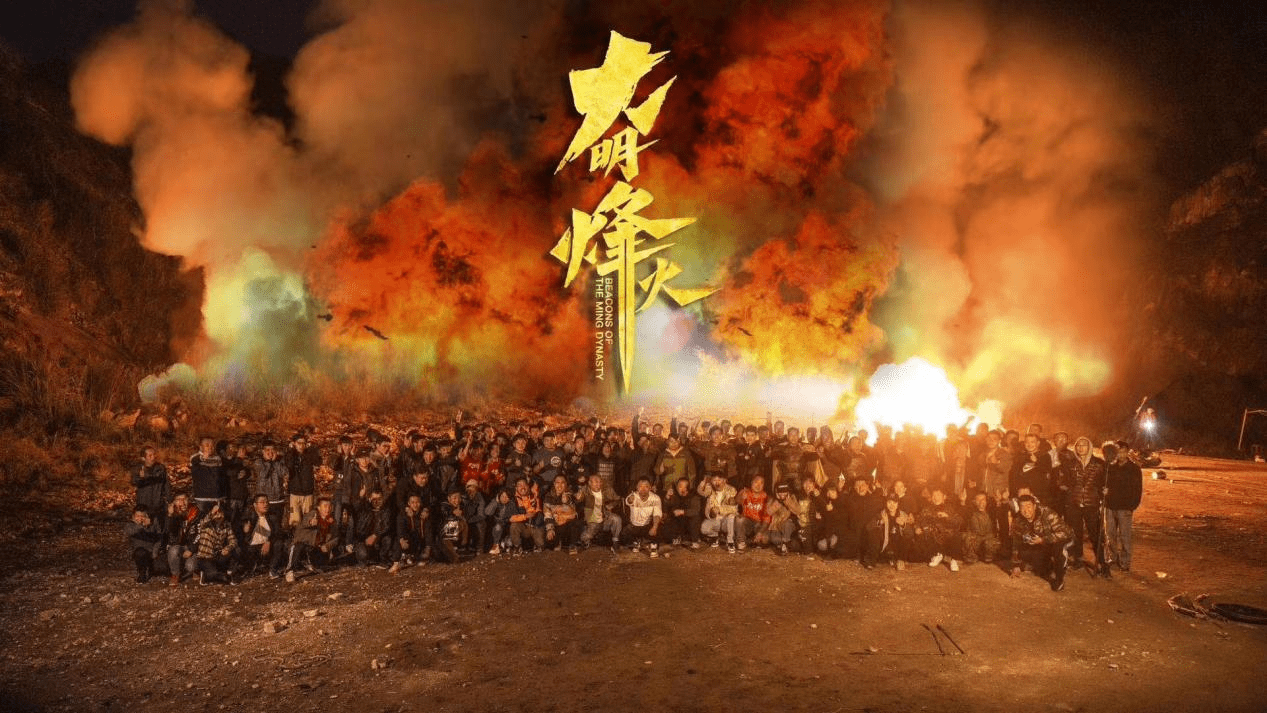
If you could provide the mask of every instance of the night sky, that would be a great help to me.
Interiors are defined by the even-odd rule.
[[[985,0],[992,13],[1032,17],[1037,25],[1063,36],[1091,39],[1143,79],[1158,100],[1157,110],[1171,130],[1157,139],[1162,146],[1160,171],[1177,191],[1198,183],[1225,164],[1244,155],[1252,138],[1267,126],[1267,3],[1243,0],[1103,2],[1088,0]],[[135,11],[136,0],[44,0],[40,2],[7,3],[0,11],[0,38],[34,66],[61,68],[45,75],[67,76],[77,57],[105,30],[128,21]],[[307,18],[318,0],[197,0],[196,9],[252,52],[258,76],[278,91],[287,63],[315,30]],[[265,87],[260,105],[266,110],[281,111],[281,98]]]

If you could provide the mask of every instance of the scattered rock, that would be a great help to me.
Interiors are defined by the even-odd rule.
[[[810,627],[812,629],[816,629],[818,628],[817,624],[811,624]]]
[[[1160,579],[1164,579],[1169,575],[1165,572],[1157,571],[1159,572],[1155,572],[1156,577]]]
[[[329,594],[327,598],[332,601],[336,601],[340,600],[344,597],[344,593],[339,592]]]
[[[263,624],[263,631],[267,634],[275,634],[285,629],[285,625],[280,622],[270,621]]]
[[[319,613],[319,610],[315,609],[311,609],[309,610],[305,610],[303,613],[304,616],[310,618],[316,617]]]

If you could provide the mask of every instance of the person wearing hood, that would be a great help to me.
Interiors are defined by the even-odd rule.
[[[1093,455],[1090,438],[1080,437],[1074,442],[1073,459],[1067,460],[1061,472],[1065,503],[1066,521],[1072,529],[1071,566],[1079,566],[1083,558],[1084,536],[1092,541],[1097,569],[1102,577],[1109,578],[1111,574],[1105,561],[1101,527],[1101,510],[1106,479],[1106,463],[1100,458]]]

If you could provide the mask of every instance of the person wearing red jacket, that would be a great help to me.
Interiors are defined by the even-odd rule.
[[[738,550],[744,551],[750,539],[753,544],[766,544],[769,540],[768,530],[772,519],[768,507],[769,493],[764,490],[765,478],[759,475],[751,478],[749,486],[740,492],[737,501],[739,508],[739,515],[736,519],[735,534]]]

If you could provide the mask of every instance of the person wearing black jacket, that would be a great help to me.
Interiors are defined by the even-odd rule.
[[[884,526],[881,516],[885,502],[882,495],[871,491],[870,476],[860,476],[853,480],[854,490],[843,498],[847,525],[842,534],[839,550],[842,557],[849,559],[858,559],[865,568],[871,569],[877,561],[884,542]]]
[[[1093,455],[1091,441],[1085,437],[1079,437],[1074,444],[1074,459],[1064,464],[1060,474],[1062,479],[1062,490],[1064,494],[1066,522],[1070,525],[1073,535],[1070,551],[1072,561],[1070,566],[1081,567],[1084,550],[1083,544],[1084,536],[1091,541],[1096,561],[1096,569],[1105,579],[1111,576],[1104,557],[1101,521],[1106,474],[1106,468],[1103,460]]]
[[[202,437],[200,441],[199,451],[192,456],[190,462],[190,473],[192,481],[192,499],[200,511],[205,513],[210,511],[213,505],[226,499],[228,494],[228,481],[223,461],[219,455],[215,453],[215,440],[209,437]]]
[[[153,565],[161,550],[162,529],[158,522],[150,516],[148,509],[142,505],[137,505],[134,510],[132,518],[125,527],[125,532],[136,570],[136,582],[142,584],[147,583],[153,573]]]
[[[244,511],[249,499],[250,484],[254,477],[254,471],[249,459],[246,447],[242,445],[235,447],[225,441],[218,443],[218,451],[224,464],[227,482],[227,492],[228,498],[225,510],[226,521],[233,524]]]
[[[1030,433],[1025,437],[1024,450],[1018,457],[1014,458],[1008,480],[1008,486],[1011,497],[1015,498],[1027,493],[1032,495],[1040,502],[1045,504],[1051,501],[1049,489],[1052,475],[1051,459],[1049,453],[1040,451],[1041,441],[1037,434]]]
[[[376,490],[368,495],[366,507],[356,517],[356,538],[354,544],[354,552],[359,565],[364,566],[372,561],[382,563],[391,560],[393,547],[393,535],[395,531],[395,524],[391,509],[386,505],[384,495]]]
[[[666,498],[663,505],[663,520],[661,532],[661,540],[666,543],[685,546],[695,549],[700,548],[700,525],[702,521],[702,500],[692,487],[688,478],[680,478],[676,481],[674,489]]]
[[[1105,444],[1103,450],[1107,461],[1105,511],[1108,544],[1113,560],[1123,572],[1130,572],[1132,553],[1131,535],[1134,511],[1139,507],[1142,498],[1143,478],[1141,467],[1130,459],[1127,444],[1122,441],[1115,444]]]
[[[260,492],[254,497],[251,507],[240,518],[234,528],[236,534],[241,544],[244,573],[257,571],[262,564],[267,566],[270,577],[277,578],[281,576],[281,567],[286,553],[285,538],[281,517],[270,506],[268,496]]]
[[[136,505],[144,507],[147,513],[154,515],[160,514],[166,509],[170,493],[170,484],[166,466],[157,460],[157,453],[155,447],[146,445],[143,450],[142,462],[131,470],[131,482],[136,488]]]
[[[302,434],[297,434],[292,438],[291,449],[287,452],[285,460],[288,477],[288,488],[290,511],[289,520],[292,526],[297,526],[312,511],[315,501],[315,470],[322,465],[322,459],[317,449],[308,445],[306,437]]]
[[[196,524],[202,514],[197,506],[191,505],[187,494],[177,493],[166,510],[167,515],[164,536],[166,544],[168,565],[171,576],[171,585],[178,585],[183,572],[190,574],[194,572],[193,546],[196,535]]]

